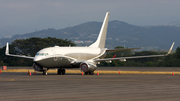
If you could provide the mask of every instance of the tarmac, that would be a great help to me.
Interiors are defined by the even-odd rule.
[[[161,75],[161,74],[121,74],[111,74],[89,75],[82,75],[78,73],[71,73],[64,75],[56,75],[56,73],[50,73],[46,76],[41,73],[33,74],[30,76],[26,73],[20,73],[4,72],[0,74],[0,100],[5,101],[33,101],[31,100],[40,101],[83,101],[81,100],[90,101],[94,100],[107,101],[120,101],[118,100],[127,101],[171,101],[169,100],[180,101],[180,95],[179,97],[180,91],[180,75],[174,75],[174,76],[165,74]],[[154,71],[170,71],[174,70],[179,71],[179,68],[164,68],[162,69],[158,67],[156,68],[140,67],[142,68],[133,67],[128,69],[132,70],[132,69],[140,71],[146,71],[146,69]],[[118,68],[116,67],[107,67],[109,68],[104,68],[104,70],[113,70]],[[103,67],[98,69],[103,70]],[[125,70],[123,66],[122,70]]]

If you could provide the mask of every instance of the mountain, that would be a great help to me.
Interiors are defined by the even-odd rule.
[[[109,22],[107,35],[106,46],[106,47],[111,48],[113,48],[117,46],[134,47],[144,47],[144,49],[164,49],[168,50],[173,42],[176,42],[175,47],[174,49],[180,46],[180,39],[179,41],[180,35],[180,27],[170,26],[137,26],[129,24],[125,22],[115,20]],[[102,22],[96,22],[92,21],[94,22],[88,22],[75,26],[57,30],[52,28],[47,29],[24,34],[20,35],[15,35],[10,38],[4,38],[0,39],[1,46],[5,46],[6,42],[11,42],[16,39],[23,39],[33,37],[42,37],[40,38],[49,37],[54,37],[63,39],[67,39],[71,40],[75,43],[80,46],[85,45],[83,46],[87,46],[94,42],[97,38],[102,24]]]
[[[180,27],[180,21],[175,21],[168,24],[168,25]]]

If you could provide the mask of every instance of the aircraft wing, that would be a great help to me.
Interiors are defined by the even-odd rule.
[[[125,49],[107,49],[106,52],[110,52],[121,51],[130,50],[139,49],[143,49],[141,48],[127,48]]]
[[[142,56],[138,56],[126,57],[112,58],[96,59],[92,60],[95,62],[109,61],[112,60],[117,60],[126,61],[126,59],[130,59],[141,58],[154,57],[160,57],[169,55],[171,52],[175,42],[173,42],[173,43],[167,54],[161,55],[152,55]]]
[[[31,57],[23,55],[17,55],[9,54],[9,46],[7,42],[5,54],[9,56],[19,57],[31,59],[34,59],[34,57]]]

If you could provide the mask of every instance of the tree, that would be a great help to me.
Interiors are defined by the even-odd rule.
[[[175,58],[180,59],[180,48],[179,46],[176,50],[176,52],[174,56]]]
[[[67,46],[72,45],[70,46],[74,46],[76,45],[69,40],[65,39],[66,40],[54,38],[49,37],[47,38],[41,38],[31,37],[33,38],[25,39],[18,39],[12,42],[9,47],[10,47],[10,50],[9,50],[11,54],[16,54],[20,55],[18,54],[26,55],[34,57],[37,52],[42,49],[48,47],[52,47],[56,45],[61,46]],[[14,57],[7,56],[6,57],[5,52],[6,47],[2,47],[4,48],[0,48],[0,65],[18,66],[32,66],[33,62],[31,59],[29,59]]]
[[[13,46],[11,47],[15,49],[11,51],[14,52],[12,53],[27,55],[31,56],[35,56],[36,53],[41,49],[48,47],[52,47],[57,45],[58,46],[67,46],[72,45],[70,46],[74,46],[76,45],[69,40],[65,39],[66,40],[54,38],[49,37],[47,38],[41,38],[31,37],[33,38],[25,39],[21,39],[15,40],[14,43],[13,41],[11,45]]]

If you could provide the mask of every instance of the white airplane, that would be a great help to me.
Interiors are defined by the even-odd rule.
[[[95,70],[96,70],[97,66],[96,64],[97,64],[103,61],[110,62],[112,61],[110,60],[115,60],[126,61],[126,59],[142,58],[151,57],[157,57],[166,56],[170,54],[174,45],[174,41],[173,43],[167,54],[163,55],[155,55],[141,56],[125,57],[111,58],[107,58],[101,59],[100,57],[107,52],[117,51],[121,51],[126,50],[137,49],[135,48],[125,49],[121,49],[109,50],[106,48],[105,47],[106,36],[108,24],[109,14],[109,12],[107,12],[103,23],[98,37],[96,41],[88,47],[61,47],[57,46],[45,48],[41,50],[33,57],[18,55],[9,54],[9,46],[7,42],[5,54],[9,56],[19,57],[33,59],[34,63],[33,66],[34,70],[38,71],[42,71],[44,75],[47,75],[47,70],[51,69],[52,68],[56,68],[58,69],[57,74],[65,74],[65,68],[80,68],[80,70],[86,74],[88,74],[93,75]]]

